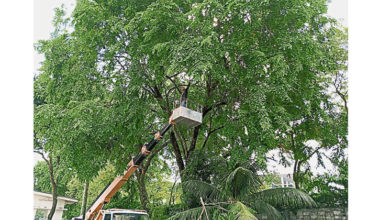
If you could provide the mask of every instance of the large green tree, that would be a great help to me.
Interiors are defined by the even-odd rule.
[[[202,112],[204,123],[194,128],[174,127],[166,137],[167,141],[154,151],[156,156],[147,159],[137,175],[141,200],[145,208],[148,198],[144,180],[152,160],[158,160],[174,156],[182,182],[186,180],[186,170],[198,155],[221,157],[226,160],[228,170],[233,170],[251,158],[261,165],[265,162],[264,154],[270,149],[288,145],[291,141],[286,137],[298,121],[307,121],[304,132],[311,129],[316,135],[327,135],[334,123],[323,125],[322,121],[334,113],[327,106],[332,97],[327,92],[329,83],[323,83],[325,78],[333,76],[341,66],[336,65],[341,58],[334,53],[347,50],[337,46],[338,39],[330,36],[339,30],[334,20],[326,16],[326,0],[272,1],[218,0],[194,1],[189,0],[129,1],[79,0],[69,20],[63,19],[60,12],[56,21],[57,27],[52,39],[38,42],[37,49],[46,56],[41,71],[35,82],[35,100],[39,103],[35,110],[35,131],[45,150],[61,156],[62,160],[74,168],[81,178],[91,179],[110,159],[118,174],[152,134],[166,123],[179,98],[179,87],[191,83],[189,107]],[[71,34],[63,28],[64,24],[72,26]],[[325,127],[322,133],[315,133],[315,127]],[[312,139],[310,135],[301,140]]]

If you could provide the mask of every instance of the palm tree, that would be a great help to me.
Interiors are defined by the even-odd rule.
[[[259,220],[261,215],[266,215],[268,219],[282,219],[282,214],[277,210],[290,209],[307,208],[316,207],[316,204],[312,198],[304,192],[291,188],[278,188],[259,191],[260,182],[258,177],[249,170],[241,167],[239,167],[232,172],[228,176],[220,185],[214,186],[204,182],[195,180],[191,180],[183,183],[182,185],[186,192],[200,199],[202,206],[197,208],[190,209],[179,213],[169,218],[169,220],[177,220],[175,219],[186,220],[214,219],[223,220]]]

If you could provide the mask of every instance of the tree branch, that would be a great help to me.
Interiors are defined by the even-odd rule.
[[[176,174],[174,184],[172,186],[170,196],[169,203],[167,204],[172,205],[172,200],[174,204],[173,193],[173,191],[175,186],[177,182],[177,172]]]
[[[216,105],[208,107],[203,108],[203,112],[202,110],[203,114],[202,112],[203,117],[210,111],[215,108],[219,107],[220,106],[227,105],[227,102],[226,101],[222,101],[222,102],[216,104]]]
[[[187,150],[188,148],[186,142],[184,139],[184,137],[180,134],[181,133],[176,130],[179,130],[175,128],[177,127],[174,127],[174,131],[179,140],[181,144],[181,149],[183,150],[185,158],[189,157],[188,156],[188,152]]]
[[[336,73],[335,80],[334,79],[333,84],[335,88],[336,93],[338,94],[343,101],[344,102],[344,106],[346,110],[347,116],[348,118],[348,108],[347,101],[345,97],[345,93],[344,95],[340,90],[339,86],[337,84],[338,77],[338,73]]]
[[[168,78],[174,85],[174,89],[175,87],[180,94],[181,92],[179,86],[177,86],[177,84],[175,82],[170,76],[166,75],[165,74],[166,78]]]
[[[177,164],[178,164],[179,170],[181,176],[182,178],[182,170],[183,172],[185,168],[182,156],[178,145],[177,142],[175,135],[173,131],[171,131],[170,134],[170,138],[171,142],[174,152]]]
[[[144,173],[145,171],[145,174],[148,169],[150,165],[152,160],[158,153],[159,152],[169,144],[165,143],[163,144],[155,150],[151,152],[151,153],[148,157],[146,162],[144,166]]]
[[[190,147],[188,151],[187,158],[188,160],[190,153],[191,152],[195,149],[197,140],[199,134],[200,126],[202,125],[199,125],[195,127],[193,133],[193,135]]]
[[[200,200],[203,207],[203,208],[202,214],[203,212],[204,211],[205,212],[207,220],[209,219],[205,205],[203,201],[202,197],[200,197]],[[201,219],[202,213],[199,218],[200,219]]]
[[[203,151],[209,138],[213,132],[214,133],[216,131],[225,127],[225,125],[223,126],[221,126],[212,130],[208,133],[204,142],[201,149]]]
[[[34,149],[34,152],[40,154],[42,158],[43,158],[46,163],[49,163],[48,159],[44,156],[43,152],[39,151],[39,149]]]

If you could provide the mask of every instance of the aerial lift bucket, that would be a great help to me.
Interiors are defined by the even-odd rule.
[[[171,122],[175,123],[173,124],[179,124],[184,125],[188,127],[195,127],[201,124],[202,124],[202,113],[187,108],[187,99],[188,91],[190,84],[190,82],[187,87],[186,89],[183,85],[182,89],[183,91],[180,103],[180,106],[173,110],[172,117],[171,115],[170,122]]]
[[[194,127],[199,125],[202,124],[202,113],[195,111],[183,106],[181,106],[173,110],[172,116],[171,120],[175,123],[184,125],[188,127]]]

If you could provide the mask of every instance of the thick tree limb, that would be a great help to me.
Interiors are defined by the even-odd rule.
[[[190,154],[190,152],[191,152],[195,149],[197,140],[199,134],[199,130],[201,125],[199,125],[195,127],[193,133],[192,139],[190,147],[188,151],[187,160]]]
[[[178,145],[177,142],[175,135],[173,131],[171,131],[170,134],[170,138],[171,142],[174,152],[177,164],[178,164],[180,176],[182,177],[182,172],[184,171],[185,167],[181,153]]]
[[[205,107],[202,112],[204,113],[202,113],[203,117],[207,116],[205,115],[214,108],[216,108],[220,106],[227,105],[227,102],[226,101],[222,101],[222,102],[216,104],[216,105],[209,107]]]
[[[167,79],[168,79],[174,84],[174,88],[180,93],[181,93],[181,91],[179,87],[171,77],[167,75],[165,75]]]
[[[176,127],[174,127],[174,131],[178,138],[181,144],[181,149],[183,150],[185,158],[189,157],[188,156],[188,152],[187,150],[188,148],[186,142],[186,141],[182,135],[181,136],[180,132],[177,131]]]

